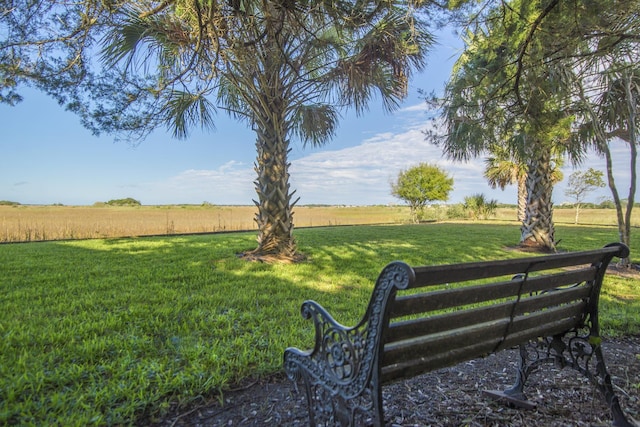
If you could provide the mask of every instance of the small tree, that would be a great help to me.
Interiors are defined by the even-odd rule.
[[[586,171],[576,171],[569,176],[568,185],[567,189],[565,191],[565,195],[572,197],[575,202],[575,219],[574,223],[578,225],[579,215],[579,210],[582,203],[588,194],[589,193],[598,188],[605,187],[605,183],[603,180],[603,172],[590,168]]]
[[[396,182],[391,184],[392,188],[391,194],[409,204],[413,221],[418,223],[418,216],[426,204],[433,201],[444,201],[448,200],[449,193],[453,188],[453,178],[449,177],[445,171],[437,166],[424,163],[422,163],[417,166],[401,171],[398,175]]]

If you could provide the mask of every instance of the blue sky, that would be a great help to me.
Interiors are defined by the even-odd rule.
[[[98,201],[132,197],[146,205],[163,204],[250,204],[255,197],[254,187],[255,136],[246,126],[219,114],[216,120],[216,131],[208,133],[193,131],[187,140],[175,140],[162,128],[137,145],[114,141],[112,136],[95,137],[80,125],[79,119],[42,94],[27,88],[21,91],[25,100],[13,108],[0,103],[0,148],[2,155],[0,174],[0,199],[32,204],[90,205]],[[321,149],[304,148],[295,141],[290,156],[291,185],[300,199],[299,204],[330,204],[363,205],[402,203],[390,195],[390,183],[400,171],[422,162],[437,163],[455,179],[449,203],[462,202],[465,196],[480,193],[504,203],[516,203],[516,191],[513,186],[503,191],[490,189],[482,175],[483,167],[482,158],[466,163],[453,163],[443,158],[439,149],[425,141],[422,133],[429,125],[428,115],[417,91],[441,91],[461,46],[457,38],[447,32],[439,35],[439,43],[430,55],[427,68],[411,81],[409,96],[400,109],[392,114],[383,113],[378,101],[360,118],[351,113],[343,116],[335,139]],[[614,145],[622,198],[628,189],[624,144]],[[592,167],[604,170],[604,161],[593,154],[579,169]],[[565,180],[554,189],[554,203],[561,203],[568,200],[564,193]],[[588,201],[596,201],[609,196],[608,189],[591,194]],[[565,171],[566,178],[573,171],[569,165]]]

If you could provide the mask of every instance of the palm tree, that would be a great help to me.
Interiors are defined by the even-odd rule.
[[[509,185],[517,184],[517,221],[523,221],[525,217],[526,197],[527,196],[526,187],[527,168],[526,163],[516,160],[512,154],[502,146],[495,146],[490,149],[490,155],[485,158],[485,166],[484,177],[487,178],[489,185],[494,189],[499,187],[502,191]]]
[[[485,158],[485,166],[484,177],[488,179],[488,184],[493,188],[505,189],[507,185],[517,184],[517,221],[524,221],[527,204],[527,178],[529,168],[526,161],[517,159],[513,152],[511,152],[503,145],[494,146],[489,149],[489,156]],[[551,177],[552,182],[554,185],[563,180],[563,174],[561,170],[563,161],[561,156],[557,155],[553,157],[553,171]]]
[[[465,51],[457,62],[445,92],[442,113],[447,132],[437,140],[447,156],[454,159],[463,160],[483,154],[500,145],[510,157],[526,165],[526,207],[522,221],[520,245],[555,251],[552,196],[554,180],[555,158],[567,154],[574,160],[580,158],[584,150],[580,145],[573,145],[570,136],[572,117],[566,109],[566,80],[571,78],[571,70],[545,63],[546,31],[532,32],[532,22],[539,27],[548,18],[548,11],[530,2],[516,0],[495,8],[489,15],[485,25],[478,27],[476,33],[469,35]]]
[[[251,127],[256,133],[256,175],[258,247],[244,254],[247,258],[265,260],[299,260],[293,232],[294,191],[290,188],[288,155],[293,138],[305,144],[318,145],[326,143],[334,136],[340,112],[351,107],[361,114],[377,96],[388,111],[396,108],[407,92],[410,75],[425,65],[426,52],[433,42],[421,11],[430,4],[406,0],[349,2],[257,0],[168,1],[124,0],[120,2],[103,2],[95,16],[89,7],[83,16],[88,41],[100,40],[101,63],[85,59],[98,48],[88,42],[79,52],[71,74],[61,66],[54,78],[38,80],[43,88],[81,116],[84,124],[96,132],[125,133],[126,138],[142,138],[160,126],[168,126],[176,137],[185,138],[192,127],[214,128],[214,113],[221,109]]]

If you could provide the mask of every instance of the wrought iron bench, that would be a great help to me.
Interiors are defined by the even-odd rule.
[[[621,409],[603,358],[598,320],[598,303],[600,290],[607,267],[613,257],[628,257],[629,249],[622,244],[614,243],[597,250],[493,261],[417,267],[413,268],[402,262],[394,262],[386,266],[379,275],[364,317],[356,327],[341,326],[315,301],[305,301],[301,309],[303,317],[314,320],[315,346],[310,352],[288,347],[284,354],[284,367],[289,378],[295,381],[302,378],[305,384],[311,426],[340,426],[384,425],[382,385],[518,346],[520,350],[520,362],[514,386],[502,392],[491,392],[496,396],[525,407],[530,404],[522,392],[529,375],[544,362],[554,362],[560,366],[573,368],[587,377],[602,394],[610,409],[615,426],[633,426]]]

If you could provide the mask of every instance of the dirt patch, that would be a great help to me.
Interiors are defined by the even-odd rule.
[[[616,265],[618,264],[608,265],[607,273],[620,276],[626,278],[636,279],[636,280],[640,279],[640,266],[637,264],[633,264],[629,267],[623,267]]]
[[[597,391],[583,376],[570,369],[561,370],[549,364],[530,377],[525,392],[530,400],[537,404],[537,409],[527,410],[511,408],[484,396],[482,390],[505,389],[513,383],[517,361],[517,351],[509,350],[480,359],[474,360],[387,386],[383,388],[386,421],[389,426],[555,426],[597,426],[611,425],[609,410]],[[170,412],[157,426],[304,426],[309,424],[303,384],[295,385],[280,374],[258,381],[250,382],[234,391],[226,392],[222,401],[215,396],[199,406]],[[604,340],[603,347],[607,366],[623,409],[629,418],[640,420],[640,336]]]

